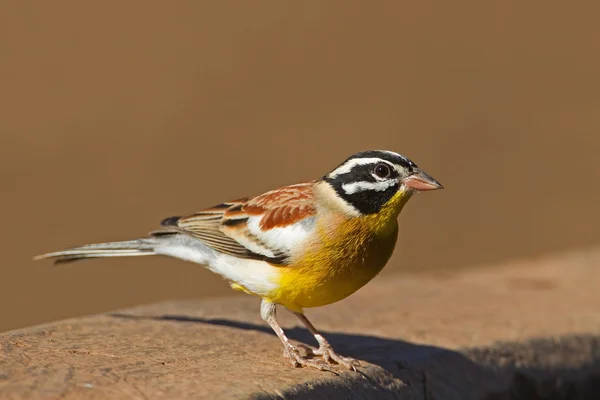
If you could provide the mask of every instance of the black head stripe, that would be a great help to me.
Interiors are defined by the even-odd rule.
[[[405,157],[396,153],[379,150],[372,150],[358,153],[351,156],[330,173],[326,175],[323,179],[330,184],[341,198],[363,214],[370,214],[378,212],[397,192],[400,186],[400,178],[411,173],[416,166],[412,161]],[[377,164],[385,164],[389,166],[391,172],[386,176],[378,176],[375,172]]]
[[[343,183],[338,180],[325,178],[325,180],[331,185],[339,196],[355,208],[362,214],[372,214],[377,212],[398,192],[398,185],[391,186],[383,191],[379,191],[367,190],[349,194],[343,189]]]
[[[340,197],[363,214],[371,214],[379,211],[384,204],[391,199],[398,189],[398,184],[393,184],[384,190],[364,189],[350,193],[349,185],[356,184],[374,185],[382,183],[381,179],[377,179],[373,174],[374,169],[379,162],[365,164],[356,164],[349,172],[336,175],[333,177],[327,176],[324,178],[334,189]],[[390,175],[387,180],[392,181],[398,178],[398,172],[390,165]]]
[[[398,173],[392,164],[390,165],[384,162],[373,162],[373,163],[357,165],[352,168],[349,173],[339,175],[341,180],[342,180],[346,183],[363,181],[366,182],[376,182],[377,178],[374,176],[374,172],[375,168],[378,164],[384,164],[389,167],[390,171],[389,178],[398,178]]]
[[[351,156],[343,162],[345,163],[350,160],[358,158],[379,158],[381,159],[397,165],[403,166],[408,169],[411,169],[417,167],[416,164],[409,159],[399,154],[391,152],[379,150],[370,150],[357,153]]]

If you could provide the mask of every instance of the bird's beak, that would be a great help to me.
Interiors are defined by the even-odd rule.
[[[403,184],[408,188],[419,191],[427,191],[432,190],[443,189],[442,185],[432,177],[423,171],[418,168],[415,168],[412,174],[403,180]]]

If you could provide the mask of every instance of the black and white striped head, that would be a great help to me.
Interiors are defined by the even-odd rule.
[[[433,190],[442,188],[441,184],[416,166],[417,165],[409,159],[397,153],[381,150],[375,150],[361,152],[353,155],[323,178],[336,192],[342,199],[362,214],[370,214],[378,212],[400,189],[407,192]]]

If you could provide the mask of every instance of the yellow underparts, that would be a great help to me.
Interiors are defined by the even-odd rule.
[[[277,290],[266,298],[295,311],[300,311],[304,308],[321,306],[333,303],[343,299],[358,290],[376,276],[389,260],[395,246],[398,232],[397,217],[410,195],[405,192],[398,192],[378,213],[349,219],[333,212],[331,218],[320,218],[317,227],[317,239],[289,267],[283,267]]]
[[[244,292],[248,294],[255,294],[243,286],[237,283],[231,283],[230,286],[233,290],[238,291]]]

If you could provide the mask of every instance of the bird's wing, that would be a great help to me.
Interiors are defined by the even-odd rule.
[[[158,235],[174,231],[190,235],[217,251],[237,257],[263,260],[277,264],[285,264],[296,245],[307,238],[314,224],[315,209],[313,189],[314,181],[300,184],[292,185],[271,191],[250,199],[241,199],[221,204],[185,217],[173,217],[163,220],[161,225],[168,230],[153,233]]]

